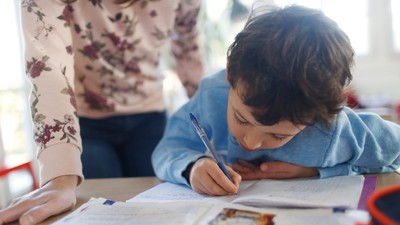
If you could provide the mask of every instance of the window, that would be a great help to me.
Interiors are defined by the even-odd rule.
[[[368,9],[368,1],[366,0],[351,1],[345,0],[318,0],[320,1],[312,0],[275,0],[274,2],[278,5],[282,6],[292,4],[297,4],[306,6],[312,8],[316,8],[320,9],[329,17],[338,23],[341,28],[349,37],[353,47],[355,51],[358,56],[369,54],[370,50],[369,30]],[[397,0],[392,0],[395,2],[400,2]]]
[[[2,72],[0,76],[0,129],[5,155],[32,153],[31,131],[30,126],[27,92],[28,89],[25,82],[22,55],[20,44],[19,26],[18,25],[19,17],[17,11],[18,7],[16,7],[19,1],[0,1],[0,8],[4,9],[0,15],[0,21],[3,32],[1,36],[0,47],[1,51],[0,58]]]
[[[18,165],[22,160],[31,159],[34,153],[33,148],[33,144],[28,96],[27,94],[29,89],[26,84],[22,55],[22,50],[20,46],[20,41],[18,5],[21,1],[4,1],[0,0],[0,8],[2,9],[0,15],[0,27],[2,27],[2,33],[0,43],[1,54],[0,55],[0,67],[2,71],[0,75],[0,165],[5,158],[8,165]],[[0,179],[0,208],[8,205],[10,200],[31,190],[32,178],[27,171],[16,171],[9,174],[6,179]]]
[[[391,3],[391,10],[392,22],[393,36],[392,34],[393,42],[393,47],[395,52],[400,53],[400,1],[398,0],[392,0]]]

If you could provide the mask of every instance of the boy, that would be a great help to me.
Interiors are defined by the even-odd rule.
[[[290,6],[282,9],[276,8],[266,12],[254,11],[243,31],[239,33],[228,51],[227,70],[204,79],[197,93],[191,100],[172,116],[162,139],[152,155],[152,163],[158,177],[166,181],[189,185],[197,192],[212,195],[225,195],[237,192],[241,179],[286,178],[318,176],[322,178],[333,176],[395,171],[400,166],[400,126],[382,119],[377,115],[368,113],[358,114],[344,106],[344,89],[352,77],[350,70],[354,53],[348,38],[335,22],[328,18],[320,11],[299,6]],[[215,162],[206,154],[204,145],[191,124],[189,117],[190,112],[196,116],[217,150],[227,150],[227,169],[232,178],[233,183],[224,175]]]

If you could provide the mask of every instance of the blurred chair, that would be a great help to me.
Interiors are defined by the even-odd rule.
[[[15,172],[16,173],[20,171],[27,171],[32,180],[32,185],[31,189],[33,190],[38,188],[38,184],[37,180],[35,176],[34,167],[33,161],[25,155],[23,157],[19,156],[12,157],[6,156],[4,148],[2,136],[1,131],[1,125],[0,128],[0,208],[5,207],[3,206],[8,205],[8,201],[10,201],[11,195],[11,191],[9,185],[9,181],[8,176]]]
[[[28,171],[32,178],[32,188],[33,190],[38,188],[38,186],[34,171],[32,161],[26,161],[10,166],[4,165],[0,165],[0,179],[2,179],[4,178],[11,173],[15,171],[21,171],[25,170]]]

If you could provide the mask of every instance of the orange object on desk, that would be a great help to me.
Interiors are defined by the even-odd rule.
[[[395,186],[391,186],[376,192],[371,195],[368,201],[368,210],[372,218],[370,225],[396,225],[400,224],[400,185]]]
[[[16,171],[20,171],[27,170],[30,174],[32,178],[33,182],[32,188],[37,190],[38,186],[35,175],[33,169],[32,161],[26,161],[28,162],[21,163],[17,165],[13,166],[9,166],[9,167],[0,165],[0,178],[6,176],[12,172]]]

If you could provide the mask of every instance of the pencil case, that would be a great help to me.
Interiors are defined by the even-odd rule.
[[[369,212],[371,216],[371,225],[400,225],[400,185],[396,185],[396,186],[385,188],[379,191],[373,193],[369,198],[367,203],[367,207]]]

